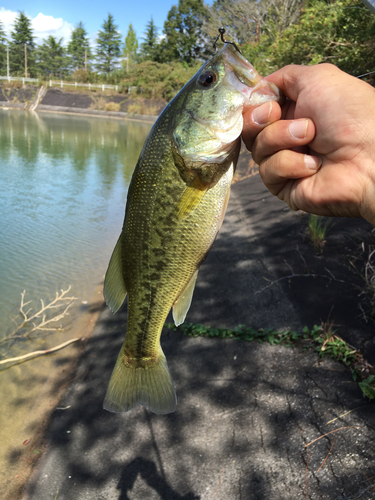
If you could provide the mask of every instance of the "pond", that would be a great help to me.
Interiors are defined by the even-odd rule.
[[[95,293],[99,293],[108,262],[122,226],[128,185],[135,165],[151,124],[102,118],[5,110],[0,111],[0,359],[59,344],[72,336],[69,332],[79,320],[85,305],[91,302]],[[56,357],[49,356],[2,369],[0,373],[0,387],[3,409],[0,428],[2,451],[0,458],[0,487],[16,477],[20,477],[19,464],[28,466],[26,457],[23,462],[18,447],[34,438],[38,427],[34,420],[45,418],[55,399],[40,395],[56,376]],[[20,313],[21,293],[25,290],[24,302],[31,302],[22,309],[31,316],[41,308],[41,299],[45,305],[71,286],[67,295],[76,297],[68,315],[62,319],[64,330],[40,330],[29,338],[25,335],[32,326],[31,322],[20,329],[24,319]],[[17,329],[16,340],[7,340]],[[42,315],[35,319],[37,326],[42,320]]]
[[[52,299],[56,291],[72,286],[72,293],[86,301],[94,287],[102,278],[112,250],[121,228],[128,184],[141,149],[151,125],[146,123],[52,114],[43,114],[2,111],[0,117],[0,292],[2,299],[0,303],[0,336],[5,335],[8,328],[13,326],[10,313],[20,304],[20,294],[25,289],[27,300]]]

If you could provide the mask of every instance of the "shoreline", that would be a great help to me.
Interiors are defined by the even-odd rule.
[[[117,112],[100,110],[96,110],[85,108],[79,108],[63,106],[59,106],[39,105],[33,112],[51,113],[73,115],[95,117],[109,118],[120,119],[126,121],[133,121],[153,123],[158,119],[158,115],[145,115],[131,114],[123,112]],[[25,106],[25,104],[21,103],[0,102],[0,109],[9,110],[30,111]]]
[[[27,363],[41,363],[50,366],[48,375],[40,388],[32,406],[28,411],[17,437],[9,448],[8,453],[19,457],[19,463],[14,464],[0,483],[0,489],[3,500],[23,500],[27,486],[38,469],[38,465],[45,452],[49,449],[46,443],[47,434],[54,414],[58,411],[69,409],[59,406],[75,380],[83,380],[88,372],[80,373],[79,368],[87,350],[90,340],[100,323],[100,319],[107,308],[103,296],[103,282],[96,286],[90,299],[85,309],[77,313],[73,321],[75,325],[65,331],[64,338],[68,339],[79,338],[80,340],[55,353],[49,354],[28,360]],[[7,369],[13,369],[19,363],[15,363]],[[30,442],[25,445],[26,440]]]

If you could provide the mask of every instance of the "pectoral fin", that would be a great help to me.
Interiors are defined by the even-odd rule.
[[[113,252],[110,261],[105,277],[104,286],[104,296],[106,303],[113,313],[116,313],[123,303],[127,293],[123,277],[122,258],[122,235],[120,235]]]
[[[182,219],[196,208],[203,198],[206,192],[208,185],[203,183],[199,178],[199,176],[197,176],[186,189],[180,200],[180,201],[177,207],[177,215],[178,219]]]
[[[177,326],[183,323],[185,319],[187,313],[190,307],[197,277],[198,270],[196,270],[182,294],[177,300],[173,306],[172,314],[175,325]]]

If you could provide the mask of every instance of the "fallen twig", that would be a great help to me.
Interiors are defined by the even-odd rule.
[[[270,284],[263,288],[255,292],[254,291],[254,295],[260,293],[269,288],[275,284],[283,280],[292,278],[297,277],[304,277],[323,278],[328,279],[329,281],[327,285],[327,287],[332,280],[343,283],[345,283],[345,281],[338,279],[332,277],[333,275],[330,276],[318,274],[296,274],[292,274],[287,276],[284,276],[276,280],[270,282]]]
[[[80,340],[80,338],[74,338],[55,347],[46,350],[42,350],[36,351],[12,358],[8,358],[0,361],[0,365],[6,364],[7,363],[21,361],[44,355],[49,354],[58,350],[62,349],[71,344]]]
[[[323,466],[327,460],[330,453],[334,445],[336,438],[336,436],[334,436],[334,439],[330,449],[329,450],[327,455],[321,465],[316,472],[317,474]]]
[[[331,431],[317,438],[309,443],[304,445],[305,447],[305,448],[309,446],[315,442],[328,435],[332,433],[334,433],[340,430],[352,428],[360,428],[360,426],[345,426],[347,427],[342,427]]]

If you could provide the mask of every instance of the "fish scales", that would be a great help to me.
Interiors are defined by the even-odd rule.
[[[230,46],[226,45],[212,60],[208,62],[165,109],[151,130],[134,171],[128,194],[123,230],[113,253],[105,280],[104,293],[107,303],[115,313],[128,293],[128,311],[127,332],[110,381],[104,405],[110,411],[126,411],[137,404],[142,404],[156,413],[167,413],[175,410],[176,396],[165,358],[160,345],[160,335],[167,316],[172,307],[176,324],[183,321],[189,308],[198,270],[213,243],[222,223],[229,197],[230,187],[240,148],[239,134],[242,128],[242,109],[253,93],[263,94],[264,101],[278,98],[277,91],[256,74],[257,80],[249,79],[251,85],[244,85],[244,69],[253,67]],[[232,79],[236,64],[241,66],[241,77],[238,83]],[[215,80],[213,90],[205,89],[207,81]]]

